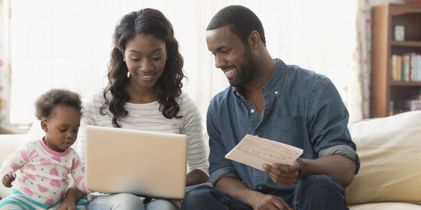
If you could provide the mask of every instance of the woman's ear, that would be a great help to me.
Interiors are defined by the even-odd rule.
[[[42,119],[40,123],[41,124],[41,128],[45,131],[43,132],[48,132],[47,119]]]

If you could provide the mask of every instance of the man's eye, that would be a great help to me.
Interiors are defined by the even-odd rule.
[[[59,131],[62,132],[66,132],[67,129],[63,128],[59,128]]]
[[[227,54],[230,52],[230,49],[225,49],[220,51],[222,52],[220,53]]]

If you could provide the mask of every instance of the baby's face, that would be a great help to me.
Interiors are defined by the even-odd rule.
[[[53,110],[49,117],[43,121],[43,127],[46,132],[45,139],[45,144],[53,150],[58,152],[62,152],[69,148],[76,140],[80,124],[81,114],[77,109],[71,107],[65,106],[56,106]]]

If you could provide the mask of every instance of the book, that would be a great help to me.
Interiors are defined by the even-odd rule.
[[[275,141],[247,134],[225,157],[225,158],[242,163],[255,168],[263,171],[263,164],[268,163],[266,164],[281,163],[279,164],[293,165],[297,158],[299,158],[303,152],[303,150],[299,148],[290,145]]]

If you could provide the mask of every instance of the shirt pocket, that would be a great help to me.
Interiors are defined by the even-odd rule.
[[[304,135],[306,131],[303,127],[303,121],[301,117],[297,116],[295,117],[281,117],[277,119],[278,123],[273,123],[272,130],[274,133],[274,139],[278,140],[280,142],[284,143],[301,148],[303,147],[303,135]]]

